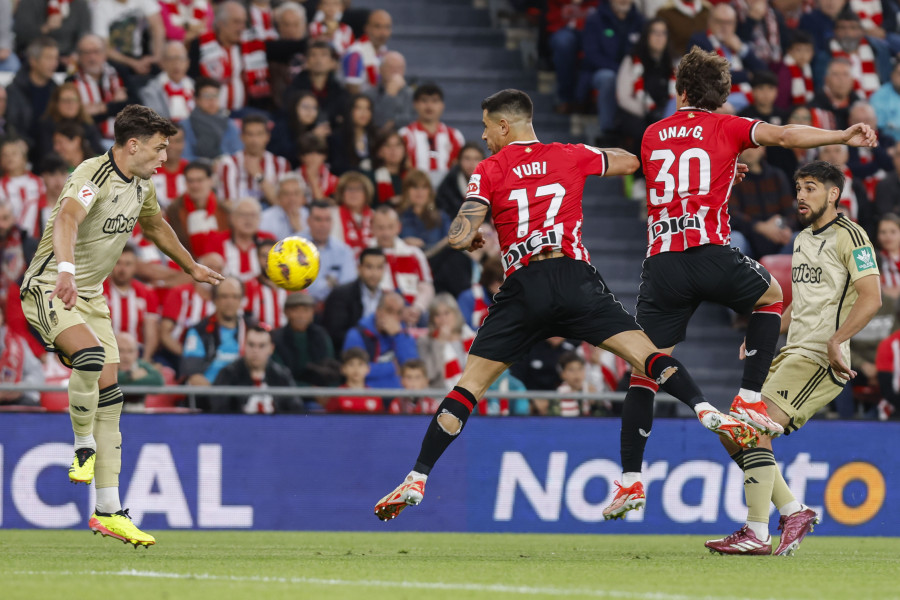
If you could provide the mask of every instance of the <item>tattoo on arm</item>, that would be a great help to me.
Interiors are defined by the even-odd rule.
[[[485,204],[473,201],[466,201],[460,208],[459,212],[451,224],[448,237],[450,245],[454,248],[460,250],[467,249],[471,244],[487,214],[488,208]]]

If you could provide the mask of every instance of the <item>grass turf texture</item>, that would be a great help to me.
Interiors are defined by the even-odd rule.
[[[796,557],[728,557],[708,554],[702,536],[657,536],[276,532],[221,532],[157,531],[158,545],[145,550],[82,531],[38,531],[0,530],[0,596],[6,600],[92,597],[206,599],[246,598],[255,600],[312,598],[381,600],[545,598],[609,598],[645,600],[799,598],[898,598],[900,539],[806,537]]]

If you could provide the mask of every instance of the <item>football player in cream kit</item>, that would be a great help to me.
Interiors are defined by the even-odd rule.
[[[24,277],[21,292],[24,315],[49,349],[56,352],[72,371],[68,386],[69,408],[75,438],[73,463],[68,472],[71,482],[90,484],[96,477],[97,507],[88,524],[91,530],[135,545],[154,545],[155,539],[137,528],[119,502],[118,480],[121,464],[121,436],[118,426],[124,397],[117,384],[118,351],[108,308],[102,293],[102,282],[110,273],[137,223],[145,235],[195,280],[217,285],[223,276],[194,261],[162,216],[150,177],[167,159],[168,137],[177,134],[176,126],[150,109],[139,105],[129,105],[115,119],[115,144],[106,154],[82,162],[69,177],[52,212],[37,251]]]

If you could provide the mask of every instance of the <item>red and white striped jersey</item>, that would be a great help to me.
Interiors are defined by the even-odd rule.
[[[642,142],[641,157],[647,183],[648,227],[648,257],[662,252],[679,251],[706,244],[729,245],[731,232],[728,206],[739,154],[745,149],[757,146],[754,136],[756,127],[761,121],[684,107],[671,116],[652,125],[645,131]]]
[[[501,255],[507,277],[517,269],[528,265],[530,257],[545,251],[560,250],[568,257],[589,262],[590,257],[582,242],[582,228],[583,220],[582,197],[585,180],[590,175],[604,175],[608,167],[607,153],[586,144],[542,144],[536,140],[531,142],[513,142],[479,164],[470,178],[466,199],[489,204],[501,247]]]
[[[418,286],[420,282],[433,283],[432,273],[427,259],[420,249],[410,245],[397,237],[393,248],[383,248],[386,259],[386,266],[381,287],[385,290],[396,290],[401,294],[408,305],[413,305],[419,294]]]
[[[219,183],[219,197],[228,200],[234,201],[247,196],[259,199],[263,196],[260,184],[256,182],[255,178],[249,175],[245,167],[245,155],[242,150],[232,155],[223,157],[220,161],[218,169]],[[262,172],[266,180],[276,182],[291,170],[287,160],[266,150],[262,158],[263,164]]]
[[[900,261],[896,261],[884,252],[880,252],[879,271],[880,269],[882,287],[893,288],[900,287]]]
[[[75,73],[72,79],[79,93],[83,105],[114,102],[117,92],[124,89],[124,84],[115,69],[108,63],[104,63],[101,77],[97,79],[81,70]],[[96,124],[104,138],[110,139],[114,138],[114,117],[110,117]]]
[[[417,121],[416,121],[399,130],[399,134],[404,138],[410,162],[412,167],[428,173],[435,188],[439,185],[444,176],[455,163],[460,150],[465,143],[464,137],[459,130],[440,123],[433,136]]]
[[[41,200],[46,193],[42,179],[29,171],[22,175],[13,177],[5,176],[0,179],[0,194],[9,202],[14,216],[19,227],[27,232],[30,237],[40,238],[42,222],[41,215]]]
[[[148,315],[157,316],[159,309],[157,295],[153,289],[136,280],[132,281],[131,285],[128,289],[123,291],[117,287],[107,278],[103,285],[103,294],[106,299],[114,332],[127,332],[134,336],[140,344],[144,342],[144,322]]]
[[[266,40],[274,40],[279,38],[275,26],[271,6],[261,6],[251,3],[249,5],[249,16],[250,24],[248,33],[255,39]]]
[[[171,202],[186,192],[186,183],[184,173],[184,169],[190,161],[182,158],[179,164],[175,171],[169,171],[164,165],[157,170],[151,177],[161,209],[165,210]]]
[[[892,388],[895,393],[900,391],[900,330],[892,334],[880,342],[877,349],[875,365],[878,372],[886,372],[891,373]]]
[[[208,233],[201,254],[212,252],[220,254],[224,258],[225,264],[223,275],[236,277],[245,283],[259,276],[261,271],[255,243],[245,250],[237,246],[232,239],[230,231],[216,231]],[[274,239],[272,235],[262,232],[258,232],[255,242],[262,239]]]
[[[172,320],[175,324],[172,336],[180,341],[186,330],[196,325],[199,321],[215,312],[215,306],[212,300],[206,300],[197,294],[192,283],[188,283],[171,289],[168,294],[162,308],[162,318]]]
[[[245,303],[243,309],[245,314],[251,314],[261,323],[267,324],[274,328],[279,328],[288,323],[284,313],[284,304],[287,297],[286,290],[260,282],[259,279],[253,279],[246,282],[245,293]]]
[[[344,23],[339,23],[338,26],[327,41],[331,44],[339,56],[343,56],[355,40],[351,27]],[[322,38],[327,36],[327,28],[324,20],[320,21],[313,21],[309,26],[310,37],[314,39]]]

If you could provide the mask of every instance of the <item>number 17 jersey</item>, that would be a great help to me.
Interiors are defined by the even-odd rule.
[[[590,263],[590,257],[582,242],[583,209],[582,196],[586,177],[590,175],[604,175],[608,167],[607,154],[601,150],[582,144],[575,145],[555,143],[547,144],[533,142],[512,142],[492,156],[480,162],[470,178],[466,199],[482,202],[489,206],[498,236],[506,276],[528,264],[531,257],[545,251],[560,251],[568,257]]]
[[[739,155],[745,149],[758,146],[754,134],[761,121],[686,107],[649,127],[642,138],[641,159],[646,178],[648,215],[648,257],[664,252],[678,252],[706,244],[729,245],[731,231],[728,205]]]

